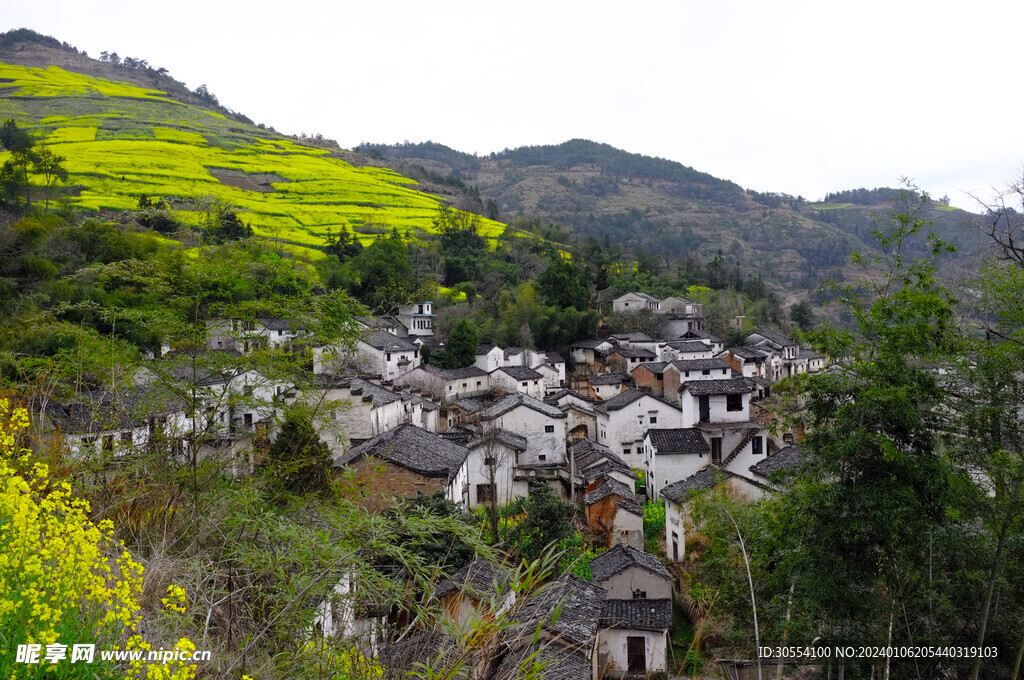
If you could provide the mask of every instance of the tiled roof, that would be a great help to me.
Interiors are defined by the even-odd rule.
[[[462,398],[452,403],[451,405],[459,408],[468,414],[476,413],[484,408],[484,404],[475,399],[467,398]]]
[[[541,668],[536,677],[546,680],[591,680],[592,674],[591,664],[583,653],[550,643],[541,643],[537,646],[526,646],[506,653],[490,677],[493,680],[519,680],[535,668]]]
[[[794,471],[805,462],[803,454],[799,445],[790,445],[765,458],[749,468],[753,472],[763,477],[769,478],[777,474]]]
[[[682,353],[690,353],[707,352],[711,350],[710,346],[699,340],[672,340],[664,345]]]
[[[495,372],[502,371],[517,381],[526,380],[535,380],[543,378],[542,374],[535,370],[524,366],[506,366],[495,369]]]
[[[612,349],[607,353],[610,355],[617,354],[626,358],[648,358],[652,359],[658,357],[652,350],[645,349],[622,347],[617,347]]]
[[[588,439],[583,439],[568,446],[567,450],[571,458],[575,463],[577,472],[582,476],[585,482],[590,482],[613,471],[620,472],[636,480],[637,475],[621,458],[606,447]]]
[[[672,603],[670,599],[631,599],[629,600],[606,600],[602,608],[600,623],[600,628],[613,628],[629,630],[665,630],[672,627]]]
[[[719,358],[709,358],[705,359],[677,360],[672,362],[673,366],[682,371],[707,370],[716,370],[731,369],[730,364],[723,359]]]
[[[586,396],[568,388],[564,388],[545,396],[544,401],[550,404],[554,404],[566,397],[571,397],[586,402],[595,402],[594,398]]]
[[[694,396],[732,394],[744,394],[755,391],[756,387],[752,380],[743,377],[717,380],[697,380],[686,382],[678,389],[681,393],[684,389]]]
[[[369,456],[383,459],[427,477],[439,477],[452,478],[462,465],[468,453],[467,449],[454,443],[439,435],[432,433],[410,424],[403,424],[396,428],[383,433],[351,449],[335,461],[340,465],[347,465],[359,458]]]
[[[498,429],[493,435],[493,439],[513,449],[521,452],[526,450],[528,446],[528,441],[526,437],[509,431],[504,429]],[[482,434],[465,445],[469,448],[474,449],[482,446],[486,446],[491,435],[487,434]]]
[[[581,349],[593,349],[606,342],[606,341],[599,339],[586,339],[575,342],[571,346],[572,348]]]
[[[291,321],[280,318],[264,318],[259,320],[266,330],[271,330],[275,331],[279,330],[283,331],[292,329],[293,325]]]
[[[524,604],[517,618],[531,630],[539,624],[566,645],[589,645],[595,638],[606,592],[603,588],[571,574],[565,574],[556,581],[544,587]]]
[[[647,435],[651,440],[657,455],[685,454],[696,453],[710,453],[709,446],[698,428],[653,428],[647,430]]]
[[[469,595],[475,599],[485,599],[508,591],[510,574],[507,570],[478,557],[474,560],[457,571],[450,579],[446,579],[440,582],[434,592],[435,597],[442,598],[460,589],[466,590]]]
[[[632,379],[628,373],[607,373],[591,377],[589,381],[592,386],[597,385],[613,385],[631,383]]]
[[[777,331],[769,329],[757,329],[747,336],[747,344],[758,344],[758,340],[752,340],[753,336],[760,336],[772,344],[781,347],[796,345],[796,342]]]
[[[506,396],[479,413],[482,420],[489,420],[499,417],[521,405],[553,418],[566,418],[565,414],[558,408],[528,395],[518,392]]]
[[[329,388],[334,387],[350,389],[353,397],[360,398],[364,402],[369,402],[375,405],[386,405],[402,399],[402,395],[361,378],[353,378],[335,377],[323,374],[314,376],[316,385],[321,388]]]
[[[621,500],[616,505],[634,514],[642,514],[639,498],[631,488],[614,478],[606,477],[598,487],[584,496],[584,504],[588,506],[612,496],[616,496]]]
[[[677,410],[682,410],[679,405],[637,389],[631,388],[616,395],[610,399],[602,402],[595,407],[595,410],[604,413],[619,410],[644,397],[656,400],[669,406]],[[703,381],[706,382],[715,382],[713,381]]]
[[[476,366],[472,366],[456,369],[445,369],[431,365],[421,367],[429,374],[434,375],[446,381],[464,379],[485,376],[489,374]]]
[[[650,362],[642,363],[633,369],[632,369],[631,373],[635,373],[638,371],[645,369],[655,375],[659,375],[663,373],[666,367],[670,366],[670,362],[664,361],[660,361],[656,362]]]
[[[492,344],[481,344],[476,347],[475,355],[479,356],[489,354],[492,350],[497,349],[497,346]]]
[[[413,633],[408,637],[386,646],[378,656],[382,665],[391,672],[400,673],[405,677],[405,672],[414,673],[419,664],[430,664],[433,669],[443,668],[454,662],[456,645],[454,640],[438,631],[420,632]]]
[[[392,334],[383,330],[375,330],[363,335],[362,340],[367,344],[379,350],[386,351],[409,351],[416,350],[419,348],[410,341]]]
[[[547,352],[546,357],[549,364],[556,365],[559,363],[565,363],[565,360],[562,356],[555,352]]]
[[[504,356],[506,359],[512,356],[516,356],[523,353],[523,348],[512,346],[504,349]]]
[[[750,360],[759,363],[763,362],[767,357],[766,351],[750,346],[736,346],[738,347],[729,348],[727,351],[732,353],[736,357],[746,360]]]
[[[697,473],[687,478],[664,487],[659,493],[662,498],[680,504],[684,503],[690,494],[714,487],[720,481],[724,481],[725,478],[734,478],[761,489],[771,488],[754,479],[740,475],[713,465],[709,465]]]
[[[653,555],[624,544],[619,544],[613,548],[593,558],[589,562],[594,581],[600,583],[628,568],[635,566],[665,579],[671,579],[671,575],[662,563]]]
[[[655,340],[648,335],[642,332],[630,332],[626,333],[618,333],[608,336],[616,340],[632,342],[654,342]]]
[[[46,409],[47,418],[65,434],[84,434],[136,428],[145,424],[148,416],[180,409],[177,400],[172,397],[161,395],[158,391],[141,388],[131,388],[112,391],[95,391],[82,394],[76,401],[67,403],[50,402]]]

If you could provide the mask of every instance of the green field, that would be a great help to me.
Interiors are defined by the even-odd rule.
[[[352,166],[343,159],[348,153],[305,146],[258,127],[231,120],[221,114],[174,101],[163,92],[69,72],[56,67],[34,68],[0,64],[0,119],[12,118],[65,159],[71,177],[63,192],[76,208],[94,211],[132,210],[141,195],[169,198],[183,222],[197,224],[212,199],[236,206],[257,234],[299,244],[321,244],[327,232],[348,228],[366,241],[391,228],[417,233],[430,232],[440,198],[417,190],[416,182],[385,168]],[[491,239],[504,231],[505,225],[481,218],[481,233]]]

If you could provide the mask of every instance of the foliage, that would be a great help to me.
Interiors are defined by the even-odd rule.
[[[268,450],[267,457],[260,467],[265,478],[272,488],[279,488],[292,493],[324,493],[329,487],[331,456],[329,448],[321,440],[308,414],[294,407],[288,410],[275,440]]]
[[[376,240],[350,261],[358,279],[353,292],[360,301],[371,309],[387,313],[395,312],[398,306],[410,302],[416,292],[406,245],[396,231],[387,237]]]
[[[444,368],[453,369],[468,367],[474,364],[478,342],[478,335],[476,327],[468,320],[464,319],[459,321],[449,335],[445,348],[438,360],[438,364]]]
[[[644,542],[646,551],[653,554],[660,553],[660,542],[665,533],[665,526],[666,520],[664,499],[660,499],[656,501],[652,500],[646,501],[643,506]]]
[[[26,409],[12,407],[7,398],[0,402],[0,529],[0,625],[4,631],[0,670],[5,677],[51,677],[47,664],[35,666],[14,663],[17,644],[91,644],[102,647],[148,648],[137,634],[141,617],[142,567],[116,539],[111,521],[91,522],[89,503],[73,494],[69,483],[52,477],[48,466],[34,460],[30,451],[19,447],[30,421]],[[195,677],[195,666],[172,660],[169,664],[133,662],[125,677],[160,677],[181,680]],[[113,675],[114,668],[96,658],[96,665],[61,665],[62,677],[94,677],[93,672]],[[189,640],[182,638],[175,647],[184,650],[196,649]]]
[[[545,304],[559,308],[572,307],[578,310],[586,310],[589,305],[589,293],[581,278],[581,271],[567,259],[559,258],[551,262],[549,266],[537,279],[537,291]]]
[[[515,528],[512,540],[520,558],[528,562],[536,560],[552,545],[571,537],[574,533],[570,520],[572,513],[572,508],[558,497],[546,483],[531,482],[529,496],[522,505],[525,515]]]

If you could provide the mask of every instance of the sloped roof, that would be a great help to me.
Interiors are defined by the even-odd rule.
[[[658,361],[656,362],[648,362],[642,363],[632,369],[631,373],[634,373],[643,369],[645,369],[653,374],[658,375],[663,373],[666,367],[670,366],[670,362],[664,361]]]
[[[594,409],[603,413],[620,410],[640,399],[645,397],[656,400],[669,406],[677,410],[681,410],[681,406],[641,390],[631,388],[618,394],[611,398],[598,404]],[[715,382],[713,381],[704,381],[707,382]]]
[[[671,575],[662,563],[654,555],[624,544],[619,544],[613,548],[591,559],[589,563],[593,577],[595,582],[602,582],[628,568],[637,567],[662,578],[671,579]]]
[[[383,459],[427,477],[444,477],[450,479],[457,473],[468,454],[467,449],[454,443],[443,437],[410,424],[403,424],[396,428],[383,433],[351,449],[335,460],[338,465],[347,465],[360,458],[370,456]]]
[[[626,297],[631,296],[636,296],[644,299],[648,301],[653,301],[660,302],[660,300],[648,294],[640,292],[628,292],[614,299],[619,300]]]
[[[592,642],[597,633],[598,623],[607,592],[598,585],[586,581],[568,572],[528,599],[519,613],[518,619],[532,630],[538,623],[564,643],[571,645],[585,645]]]
[[[611,496],[616,496],[621,500],[615,505],[632,513],[642,515],[642,508],[638,497],[631,488],[616,479],[609,477],[605,477],[600,486],[584,495],[584,504],[588,506],[592,505]]]
[[[608,355],[617,354],[626,358],[656,358],[657,356],[655,352],[647,349],[623,347],[616,347],[608,351]]]
[[[429,365],[420,367],[425,371],[446,381],[464,379],[485,376],[489,374],[475,365],[467,367],[455,369],[445,369],[432,365]]]
[[[440,663],[443,668],[453,662],[456,646],[455,640],[438,631],[419,631],[397,642],[385,646],[378,658],[383,666],[393,672],[413,672],[417,664],[428,663],[437,668],[436,663]]]
[[[763,477],[769,478],[777,474],[794,471],[806,461],[799,445],[794,444],[783,448],[748,468],[753,472]]]
[[[632,379],[630,375],[626,373],[607,373],[590,377],[589,381],[592,386],[597,385],[611,385],[631,383]]]
[[[618,340],[623,340],[631,342],[653,342],[656,340],[643,332],[628,332],[624,333],[618,333],[612,334],[608,337]]]
[[[555,352],[547,352],[546,357],[549,364],[555,365],[559,363],[565,363],[565,359],[559,354]]]
[[[475,399],[469,398],[463,398],[452,402],[451,406],[457,407],[468,414],[476,413],[484,408],[483,403]]]
[[[374,330],[363,335],[361,339],[367,344],[379,350],[386,351],[406,351],[419,350],[415,344],[404,338],[399,337],[383,330]]]
[[[494,670],[491,680],[520,680],[527,672],[536,667],[542,668],[537,676],[546,680],[591,680],[592,674],[591,664],[582,652],[568,649],[559,645],[542,643],[535,647],[531,645],[518,648],[505,654],[501,661]]]
[[[109,431],[131,429],[145,425],[148,416],[165,413],[182,408],[180,402],[172,396],[161,394],[158,390],[139,387],[133,387],[117,390],[101,390],[82,393],[75,401],[65,403],[51,402],[47,407],[46,414],[50,421],[65,434],[88,434]]]
[[[583,401],[592,403],[596,400],[591,397],[585,396],[569,388],[563,388],[544,397],[544,401],[550,404],[556,403],[563,398],[568,396]]]
[[[673,340],[668,342],[663,345],[683,353],[689,353],[706,352],[711,351],[711,347],[700,340]]]
[[[475,355],[478,356],[486,355],[495,349],[500,349],[496,345],[492,344],[479,344],[475,351]]]
[[[767,358],[767,354],[764,350],[751,346],[738,346],[736,347],[729,348],[725,351],[731,352],[735,356],[747,360],[752,360],[758,363],[762,362]]]
[[[568,446],[567,450],[571,458],[575,463],[577,471],[587,483],[614,471],[622,473],[634,479],[638,478],[635,472],[617,455],[608,448],[589,439],[582,439]]]
[[[572,348],[583,349],[593,349],[606,342],[605,340],[597,339],[585,339],[574,342],[571,346]]]
[[[602,608],[600,623],[600,628],[613,628],[631,630],[664,630],[672,627],[672,603],[670,599],[631,599],[629,600],[606,600]]]
[[[535,380],[543,378],[543,375],[534,369],[523,366],[505,366],[497,368],[494,372],[504,372],[515,380],[519,381],[524,380]]]
[[[747,336],[747,344],[757,344],[756,340],[751,341],[753,336],[759,336],[771,343],[780,347],[784,347],[798,344],[795,341],[775,330],[774,329],[757,329]]]
[[[553,418],[563,418],[567,417],[560,409],[535,398],[520,392],[507,395],[479,413],[482,420],[488,420],[496,418],[516,408],[523,406],[531,409]]]
[[[673,366],[682,371],[731,369],[731,365],[723,359],[719,358],[707,358],[704,359],[677,360],[672,362]]]
[[[526,437],[512,432],[502,428],[493,433],[493,439],[517,451],[524,452],[528,447],[528,441]],[[479,436],[465,445],[472,449],[487,445],[490,435],[484,434]]]
[[[742,377],[712,380],[696,380],[684,383],[679,389],[680,393],[685,390],[695,396],[731,394],[745,394],[757,390],[754,381]]]
[[[440,582],[434,592],[435,597],[442,598],[458,590],[466,590],[469,595],[475,599],[492,597],[500,592],[508,591],[510,574],[506,568],[496,565],[478,557],[460,569],[450,578]]]
[[[325,375],[324,377],[314,376],[315,382],[320,388],[338,387],[350,389],[352,396],[361,398],[362,402],[367,402],[377,405],[386,405],[402,399],[402,395],[361,378],[335,378]]]
[[[658,493],[660,497],[678,504],[685,502],[690,494],[714,487],[720,479],[724,479],[728,474],[713,464],[685,479],[666,486]]]
[[[696,428],[653,428],[647,430],[647,435],[651,440],[657,455],[687,454],[698,453],[710,453],[710,449],[700,430]]]

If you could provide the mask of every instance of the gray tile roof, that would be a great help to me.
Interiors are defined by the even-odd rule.
[[[757,329],[747,336],[747,345],[760,343],[755,336],[759,336],[770,343],[779,347],[784,347],[798,344],[793,340],[778,331],[770,329]]]
[[[324,377],[314,376],[317,386],[322,388],[331,387],[349,388],[353,397],[375,405],[386,405],[402,399],[402,395],[361,378],[333,378],[324,374]]]
[[[686,382],[680,387],[680,391],[686,390],[693,396],[732,394],[745,394],[756,390],[756,385],[749,379],[740,377],[716,380],[697,380]]]
[[[451,405],[459,408],[468,414],[476,413],[484,408],[484,404],[475,399],[468,398],[464,398],[455,401]]]
[[[497,369],[493,372],[503,372],[518,381],[543,379],[543,375],[537,371],[531,368],[523,366],[505,366]]]
[[[526,437],[509,431],[505,429],[499,429],[492,434],[495,440],[517,451],[525,451],[528,447],[528,441]],[[486,446],[491,435],[484,434],[478,436],[465,445],[469,448],[474,449],[482,446]]]
[[[604,413],[620,410],[640,399],[646,397],[659,401],[677,410],[681,410],[681,406],[638,389],[632,388],[618,394],[611,398],[598,404],[594,410]],[[716,382],[714,381],[702,381],[705,382]]]
[[[158,390],[135,387],[126,389],[94,391],[81,394],[75,401],[66,403],[52,402],[47,406],[46,413],[51,422],[65,434],[86,434],[110,431],[131,429],[145,425],[148,416],[166,413],[183,408],[175,398],[161,394]]]
[[[571,345],[571,348],[580,349],[593,349],[607,341],[599,339],[584,339],[576,342]]]
[[[591,680],[592,675],[591,664],[582,652],[568,649],[556,644],[542,643],[536,647],[529,645],[506,653],[491,675],[491,680],[519,680],[532,669],[539,668],[540,670],[536,677],[546,680]]]
[[[613,576],[630,567],[638,567],[650,573],[665,579],[671,579],[671,575],[663,564],[653,555],[624,544],[620,544],[594,558],[589,561],[594,581],[599,583],[605,581]]]
[[[647,435],[651,440],[657,455],[687,454],[696,453],[710,453],[710,449],[700,430],[696,428],[653,428],[647,430]]]
[[[592,386],[597,385],[608,385],[627,384],[632,382],[632,379],[630,375],[626,373],[607,373],[591,377],[589,381]]]
[[[703,359],[677,360],[672,362],[672,365],[681,371],[708,370],[720,370],[724,369],[731,370],[731,365],[723,359],[719,358]]]
[[[531,630],[539,624],[566,645],[589,645],[594,639],[597,632],[598,622],[606,596],[606,591],[598,585],[586,581],[572,574],[565,574],[557,580],[542,588],[540,592],[531,596],[522,607],[517,618]]]
[[[611,334],[609,337],[619,341],[638,342],[654,342],[655,340],[648,335],[642,332],[629,332],[625,333],[621,333]]]
[[[438,598],[442,598],[458,590],[465,590],[470,597],[477,600],[490,598],[500,593],[509,592],[509,584],[510,575],[509,571],[500,565],[495,565],[479,557],[457,571],[450,579],[446,579],[440,582],[435,589],[434,596]]]
[[[417,346],[408,340],[394,335],[384,330],[374,330],[367,333],[362,336],[362,341],[371,346],[379,350],[386,351],[409,351],[418,350]]]
[[[385,646],[378,657],[382,665],[391,672],[400,674],[403,678],[407,674],[415,674],[419,664],[428,664],[436,670],[439,664],[443,669],[456,660],[456,641],[438,631],[418,631],[399,641]]]
[[[600,623],[600,628],[613,628],[629,630],[665,630],[672,627],[672,603],[670,599],[632,599],[630,600],[606,600],[602,608]]]
[[[606,447],[588,439],[584,439],[569,445],[567,450],[570,456],[575,462],[577,472],[587,484],[614,471],[622,473],[633,479],[638,479],[636,474],[621,458]]]
[[[706,352],[711,350],[710,346],[699,340],[675,340],[665,343],[665,346],[672,348],[678,352],[687,353],[691,353]]]
[[[610,355],[617,354],[626,358],[633,358],[652,359],[657,357],[656,353],[648,349],[621,347],[616,347],[608,352],[609,357]]]
[[[523,406],[553,418],[566,418],[566,414],[558,408],[528,395],[518,392],[506,396],[480,412],[480,418],[484,420],[490,420],[501,416],[516,408]]]
[[[476,356],[480,356],[485,355],[497,347],[496,345],[492,344],[479,344],[476,349],[475,354]]]
[[[684,503],[692,493],[696,493],[703,490],[712,488],[727,476],[726,472],[714,465],[710,465],[695,474],[685,479],[666,486],[658,493],[660,497],[678,504]]]
[[[767,353],[763,350],[750,346],[738,346],[726,350],[730,352],[736,357],[741,358],[747,361],[752,361],[756,363],[762,363],[767,357]]]
[[[774,475],[794,472],[806,461],[799,445],[790,445],[765,458],[749,468],[753,472],[763,477],[770,478]]]
[[[559,354],[555,352],[547,352],[546,354],[547,362],[553,365],[560,363],[565,363],[565,359]]]
[[[550,404],[554,404],[565,397],[573,397],[579,400],[592,403],[596,400],[591,397],[585,396],[575,391],[568,388],[564,388],[545,396],[544,401]]]
[[[585,494],[583,503],[588,506],[612,496],[618,497],[617,506],[634,514],[642,515],[642,509],[639,498],[631,488],[614,478],[606,477],[597,488]]]
[[[456,474],[468,454],[468,450],[439,435],[432,433],[410,424],[403,424],[396,428],[383,433],[356,446],[336,459],[338,465],[347,465],[359,458],[369,456],[383,459],[427,477],[442,477],[450,479]]]
[[[464,379],[485,376],[489,373],[475,366],[471,366],[457,369],[445,369],[432,365],[428,365],[423,367],[425,371],[446,381]]]
[[[666,367],[670,366],[670,362],[664,361],[660,361],[656,362],[650,362],[642,363],[633,369],[630,373],[634,373],[643,369],[645,369],[653,374],[658,375],[663,373]]]

